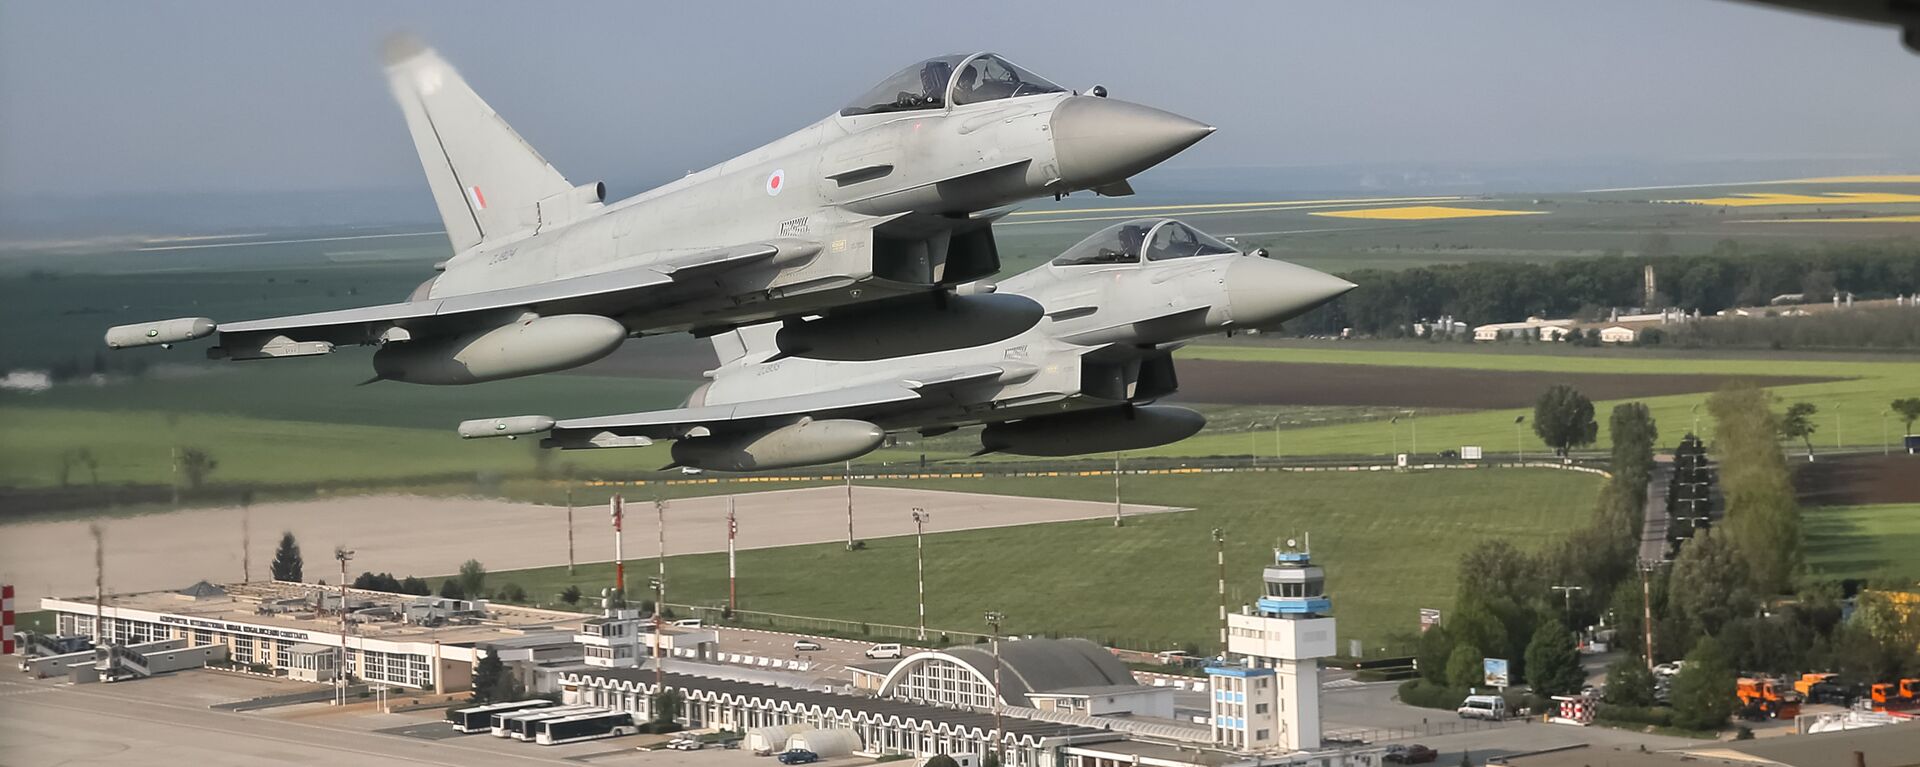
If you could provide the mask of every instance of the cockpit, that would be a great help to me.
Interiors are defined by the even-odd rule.
[[[1106,228],[1081,241],[1051,262],[1055,266],[1071,266],[1101,264],[1138,264],[1143,259],[1155,261],[1211,255],[1226,255],[1238,253],[1236,249],[1177,220],[1145,218],[1126,221]]]
[[[950,105],[964,105],[1040,94],[1065,92],[1064,88],[1031,73],[992,53],[979,53],[971,55],[949,55],[929,59],[900,70],[841,110],[842,116],[943,109]]]

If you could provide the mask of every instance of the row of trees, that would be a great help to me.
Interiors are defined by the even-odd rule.
[[[1775,295],[1803,292],[1809,301],[1823,301],[1839,290],[1868,298],[1920,292],[1920,241],[1901,241],[1834,245],[1816,250],[1787,250],[1750,253],[1737,243],[1723,240],[1708,255],[1666,256],[1651,247],[1646,255],[1564,260],[1550,265],[1498,262],[1440,265],[1402,270],[1361,270],[1340,275],[1361,287],[1287,324],[1290,333],[1330,335],[1348,327],[1365,334],[1384,334],[1425,318],[1452,316],[1470,325],[1517,320],[1533,314],[1603,319],[1607,308],[1645,304],[1643,269],[1650,264],[1666,295],[1656,296],[1656,307],[1674,306],[1708,315],[1733,306],[1765,305]]]
[[[488,599],[487,582],[488,573],[483,563],[469,558],[460,568],[457,574],[442,581],[437,593],[440,597],[452,599]],[[425,580],[411,575],[401,580],[390,573],[363,572],[351,584],[352,588],[424,596],[436,593]],[[297,538],[289,531],[283,533],[269,570],[273,579],[298,582],[304,580],[304,561]],[[508,583],[491,593],[493,600],[507,602],[527,602],[528,594],[518,583]],[[562,600],[571,605],[580,601],[581,594],[577,587],[571,586],[560,595]]]

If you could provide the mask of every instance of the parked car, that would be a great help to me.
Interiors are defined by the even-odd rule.
[[[823,646],[812,640],[800,639],[794,641],[792,648],[795,651],[808,652],[815,652],[824,650]]]
[[[1386,753],[1383,757],[1383,762],[1397,764],[1416,764],[1434,762],[1438,756],[1438,752],[1421,744],[1404,745],[1395,744],[1387,747]]]
[[[694,628],[698,628],[702,627],[703,623],[702,619],[696,618],[690,619],[683,619],[672,621],[672,625],[677,627]]]
[[[1508,712],[1504,699],[1499,696],[1489,695],[1470,695],[1463,702],[1461,706],[1456,709],[1457,714],[1462,718],[1473,719],[1502,720],[1507,718]]]
[[[1155,654],[1155,658],[1161,663],[1165,665],[1185,665],[1193,658],[1190,654],[1183,650],[1167,650]]]
[[[902,657],[903,649],[901,645],[896,643],[884,643],[875,645],[865,651],[865,656],[870,659],[897,659]]]
[[[1675,675],[1684,667],[1684,661],[1673,661],[1675,662],[1664,663],[1656,665],[1653,669],[1653,674],[1657,677],[1667,677]]]
[[[777,757],[779,763],[786,765],[796,765],[813,763],[820,760],[818,754],[809,750],[801,749],[793,749],[780,753]]]

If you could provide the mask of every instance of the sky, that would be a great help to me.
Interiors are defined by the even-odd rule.
[[[825,116],[904,64],[940,53],[990,49],[1070,88],[1105,84],[1113,95],[1206,120],[1221,131],[1168,164],[1188,168],[1362,164],[1587,162],[1623,157],[1647,162],[1809,157],[1920,158],[1920,57],[1904,52],[1893,30],[1715,0],[1508,0],[1159,3],[1131,2],[748,2],[555,4],[542,2],[113,2],[0,0],[0,197],[425,188],[420,168],[378,66],[379,41],[393,31],[409,30],[440,50],[491,104],[569,178],[661,180],[723,160]]]

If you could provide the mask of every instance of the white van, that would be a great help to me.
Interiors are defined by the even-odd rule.
[[[702,619],[696,618],[691,619],[682,619],[673,621],[672,625],[677,627],[690,628],[698,628],[702,627],[703,623]]]
[[[1507,710],[1504,699],[1500,696],[1488,695],[1469,695],[1456,711],[1461,718],[1475,719],[1500,720],[1507,718]]]
[[[865,656],[870,659],[900,659],[903,654],[902,645],[895,643],[875,644],[865,651]]]

